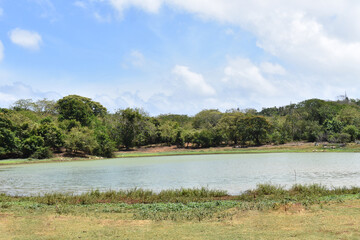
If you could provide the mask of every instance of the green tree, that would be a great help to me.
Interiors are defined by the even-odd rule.
[[[170,145],[175,143],[177,137],[180,138],[181,132],[179,129],[180,128],[178,123],[177,122],[169,121],[165,121],[167,122],[162,123],[159,128],[162,140],[164,142],[168,145],[170,146]],[[180,132],[180,134],[178,137],[178,132]]]
[[[55,126],[51,119],[47,117],[42,120],[40,125],[35,131],[36,135],[41,136],[44,140],[44,145],[53,149],[60,149],[64,144],[64,137],[62,133],[59,128]]]
[[[22,149],[23,157],[29,157],[35,153],[38,150],[45,147],[43,138],[41,136],[37,136],[33,135],[24,140],[21,144],[22,144]]]
[[[257,116],[249,115],[244,118],[245,127],[246,125],[245,132],[246,138],[253,142],[257,145],[261,145],[262,142],[266,139],[268,130],[270,129],[270,124],[264,117],[260,116]]]
[[[56,114],[56,102],[52,100],[49,100],[45,98],[44,99],[36,101],[37,102],[33,103],[33,110],[38,113],[45,114]]]
[[[140,133],[143,123],[144,113],[139,109],[134,109],[128,108],[124,110],[119,110],[114,114],[112,123],[112,134],[114,139],[118,146],[123,144],[127,150],[135,145],[135,137]]]
[[[34,106],[34,103],[32,99],[21,99],[17,100],[13,105],[12,108],[15,110],[33,110]]]
[[[76,95],[69,95],[57,101],[57,109],[59,113],[59,121],[68,120],[75,120],[81,123],[82,126],[89,126],[92,121],[94,116],[104,116],[107,112],[106,108],[101,105],[100,103],[92,101],[90,98],[88,98]]]
[[[196,129],[203,129],[208,128],[215,127],[222,116],[222,114],[219,110],[215,109],[211,109],[209,110],[204,110],[195,115],[193,121],[193,127]]]
[[[80,151],[81,151],[87,154],[91,154],[93,153],[95,149],[99,148],[99,146],[95,138],[95,136],[94,132],[90,129],[86,127],[83,127],[79,128],[72,128],[70,132],[66,135],[65,142],[65,147],[69,152],[73,152],[76,153]]]
[[[350,141],[355,141],[357,138],[359,134],[359,132],[356,126],[352,125],[347,125],[347,126],[343,128],[342,132],[345,133],[349,134],[350,138]]]
[[[229,143],[230,142],[234,143],[236,145],[241,139],[242,141],[241,135],[244,132],[241,130],[242,124],[241,126],[241,121],[244,117],[244,114],[238,111],[233,111],[235,112],[227,113],[223,114],[217,125],[217,127],[220,131],[220,133],[223,139]]]
[[[98,156],[108,157],[109,158],[114,156],[113,152],[115,151],[115,144],[110,138],[108,134],[107,134],[103,131],[97,131],[96,133],[96,137],[97,145],[94,149],[94,154]]]
[[[14,132],[15,128],[10,120],[5,117],[4,113],[0,113],[0,157],[16,152],[17,148],[17,144],[16,137]]]

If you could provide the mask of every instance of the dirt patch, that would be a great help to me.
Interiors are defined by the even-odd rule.
[[[304,213],[306,211],[304,206],[300,203],[296,203],[292,204],[286,204],[279,207],[278,212],[284,212],[288,214],[295,214]]]
[[[98,223],[104,226],[114,225],[117,226],[146,226],[152,224],[152,221],[150,220],[115,220],[105,219],[103,220],[99,220]]]

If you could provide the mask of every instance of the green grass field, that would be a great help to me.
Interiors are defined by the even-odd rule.
[[[115,192],[104,192],[94,191],[81,195],[51,194],[43,196],[23,197],[8,196],[4,194],[0,194],[0,239],[360,239],[360,188],[349,188],[327,189],[319,185],[296,185],[288,190],[275,186],[264,184],[255,189],[238,196],[229,196],[225,192],[206,189],[189,189],[169,190],[158,193],[137,189]]]
[[[108,207],[100,206],[75,206],[69,211],[59,210],[55,207],[51,207],[39,205],[12,205],[6,208],[0,208],[0,239],[126,239],[308,239],[360,239],[360,200],[347,200],[340,203],[330,203],[323,205],[315,205],[307,209],[296,205],[292,207],[273,210],[241,210],[234,208],[223,211],[225,217],[208,219],[200,221],[194,220],[160,220],[162,221],[134,219],[132,210],[107,212]]]

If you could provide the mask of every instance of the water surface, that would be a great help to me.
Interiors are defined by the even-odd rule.
[[[158,191],[165,189],[204,187],[226,190],[231,194],[238,194],[245,190],[253,188],[260,183],[266,183],[279,184],[288,187],[296,183],[306,184],[317,183],[329,186],[360,186],[360,153],[273,153],[269,154],[231,154],[153,157],[139,158],[124,158],[89,161],[33,164],[4,166],[0,167],[0,192],[15,195],[27,195],[42,194],[48,192],[67,192],[80,193],[94,189],[105,190],[127,189],[137,187]]]

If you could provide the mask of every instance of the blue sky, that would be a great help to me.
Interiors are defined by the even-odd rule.
[[[356,23],[360,20],[360,2],[348,1],[291,1],[279,0],[267,1],[255,0],[250,2],[243,0],[102,0],[0,0],[0,107],[9,107],[15,100],[30,98],[35,100],[44,98],[57,99],[70,94],[78,94],[99,101],[111,111],[128,107],[139,107],[153,115],[168,113],[194,114],[203,109],[217,108],[223,111],[232,108],[257,108],[278,106],[311,98],[335,99],[346,91],[351,98],[359,98],[360,28]]]

